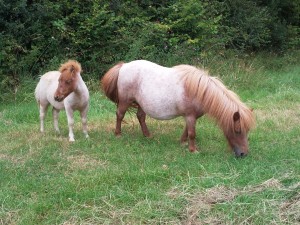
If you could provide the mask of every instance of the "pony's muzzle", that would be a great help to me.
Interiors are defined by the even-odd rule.
[[[55,95],[54,97],[55,101],[61,102],[62,100],[63,102],[64,97],[62,96]]]
[[[233,149],[236,157],[238,158],[242,158],[248,155],[247,154],[247,153],[243,151],[238,147],[234,147]]]

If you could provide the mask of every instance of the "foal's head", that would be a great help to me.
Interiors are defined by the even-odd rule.
[[[59,83],[56,91],[54,95],[54,99],[57,101],[61,102],[62,101],[71,93],[77,88],[78,75],[81,71],[81,66],[77,61],[69,60],[68,62],[62,65],[61,66],[59,70],[61,74],[59,78]]]
[[[227,139],[230,146],[234,152],[237,158],[238,157],[243,157],[247,155],[248,153],[249,146],[248,145],[248,132],[249,130],[242,126],[241,121],[241,116],[239,112],[235,112],[232,119],[233,121],[233,129],[228,130],[225,135]]]

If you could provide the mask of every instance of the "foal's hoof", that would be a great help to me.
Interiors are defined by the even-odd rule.
[[[70,138],[69,141],[69,142],[73,143],[71,142],[75,142],[75,139],[74,138]]]

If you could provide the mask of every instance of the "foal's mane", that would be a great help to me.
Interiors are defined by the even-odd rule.
[[[66,71],[67,70],[71,73],[69,74],[73,74],[76,73],[74,74],[80,73],[82,69],[81,68],[81,64],[78,62],[74,60],[70,60],[60,66],[59,71],[62,73]]]
[[[207,71],[202,70],[192,66],[186,65],[179,65],[172,68],[176,69],[180,73],[185,81],[185,90],[188,97],[198,99],[204,112],[215,118],[220,127],[222,128],[225,133],[228,133],[234,129],[234,125],[233,116],[235,112],[239,112],[240,118],[241,130],[244,132],[248,132],[255,124],[255,119],[252,110],[247,107],[240,99],[235,93],[228,89],[226,87],[218,78],[209,76]]]

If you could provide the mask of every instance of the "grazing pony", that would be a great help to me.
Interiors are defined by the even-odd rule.
[[[255,124],[255,119],[251,109],[241,102],[238,96],[233,92],[227,89],[219,79],[212,77],[205,71],[189,65],[180,65],[170,68],[164,67],[148,61],[142,60],[138,60],[127,63],[120,63],[111,68],[103,77],[101,81],[101,86],[103,91],[108,98],[117,104],[115,135],[121,135],[121,122],[128,108],[133,107],[137,108],[137,117],[144,136],[150,136],[145,120],[146,114],[153,118],[161,120],[166,120],[181,116],[185,118],[186,125],[181,138],[181,143],[189,141],[189,149],[192,153],[196,151],[195,140],[195,130],[196,120],[203,115],[207,114],[214,118],[222,130],[236,156],[239,157],[246,156],[248,152],[248,140],[247,136],[248,132]]]
[[[81,66],[78,62],[73,60],[69,60],[69,61],[61,65],[59,71],[52,71],[42,75],[39,81],[35,90],[35,97],[39,105],[40,117],[40,131],[44,133],[44,120],[47,110],[47,109],[50,104],[53,106],[53,111],[52,109],[54,124],[54,129],[59,133],[58,120],[59,111],[65,109],[67,115],[69,130],[69,141],[71,142],[75,141],[73,131],[74,122],[73,113],[76,109],[80,112],[81,120],[82,120],[83,132],[86,138],[88,138],[87,125],[87,115],[89,103],[89,92],[86,85],[83,80],[80,74],[81,70]]]

